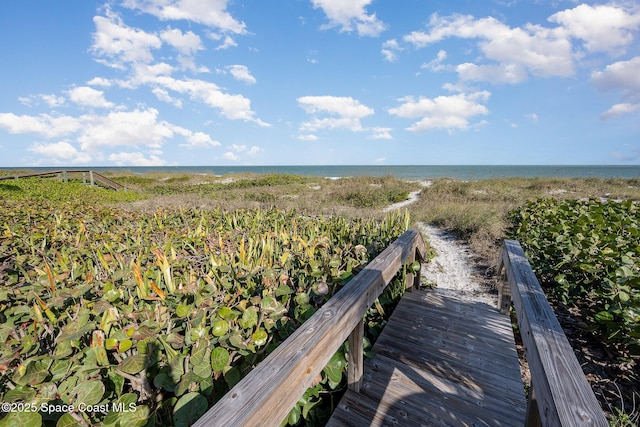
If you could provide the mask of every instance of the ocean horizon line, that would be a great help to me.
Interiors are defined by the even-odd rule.
[[[57,170],[85,170],[89,169],[102,172],[161,173],[195,173],[219,175],[242,173],[271,174],[275,173],[336,178],[355,176],[393,176],[400,179],[425,179],[448,178],[468,180],[508,177],[569,177],[586,178],[590,177],[607,178],[640,178],[640,165],[480,165],[254,165],[186,166],[45,166],[23,167],[0,167],[0,170],[34,170],[38,171]]]

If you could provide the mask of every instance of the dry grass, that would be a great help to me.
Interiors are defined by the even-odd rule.
[[[625,199],[640,200],[640,179],[556,178],[500,178],[466,182],[449,179],[434,180],[433,185],[422,190],[420,200],[409,208],[414,220],[432,223],[451,230],[469,242],[473,251],[489,265],[495,265],[501,241],[505,236],[510,224],[508,220],[508,212],[524,205],[527,201],[542,198],[569,199],[596,198]]]
[[[225,176],[203,175],[169,175],[165,174],[127,175],[113,175],[109,177],[127,186],[129,190],[143,193],[149,196],[146,200],[127,205],[132,208],[153,210],[169,207],[183,207],[222,208],[228,210],[244,208],[268,208],[293,209],[313,215],[340,215],[348,217],[362,217],[375,218],[384,216],[382,209],[390,204],[406,199],[409,193],[420,188],[419,184],[406,182],[389,176],[383,177],[358,177],[338,179],[284,175],[271,175],[237,174]]]

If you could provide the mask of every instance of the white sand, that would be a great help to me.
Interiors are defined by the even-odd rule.
[[[431,283],[436,285],[434,292],[446,295],[450,295],[468,301],[483,302],[497,308],[497,296],[488,292],[481,282],[478,271],[474,268],[472,257],[468,246],[457,240],[451,233],[430,225],[420,223],[419,227],[424,237],[428,240],[428,244],[436,251],[436,257],[422,266],[421,274]],[[407,200],[385,207],[385,212],[401,208],[413,203],[419,199],[420,191],[411,192]],[[425,188],[431,185],[431,181],[422,181],[421,183]]]
[[[413,203],[417,201],[422,190],[417,190],[419,191],[410,192],[408,199],[388,206],[384,208],[384,212],[388,212],[399,209]],[[432,181],[420,181],[420,184],[424,187],[428,187],[432,185]]]
[[[489,292],[480,284],[479,273],[473,266],[471,254],[468,247],[457,240],[452,234],[433,226],[420,223],[420,230],[427,239],[429,244],[436,252],[436,257],[427,264],[423,264],[421,272],[428,282],[437,284],[433,291],[441,294],[455,296],[463,300],[483,302],[497,308],[497,297]]]

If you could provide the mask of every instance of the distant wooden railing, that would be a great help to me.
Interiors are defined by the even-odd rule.
[[[517,320],[531,374],[531,386],[527,411],[526,426],[605,426],[609,425],[572,349],[519,243],[513,240],[505,240],[498,270],[498,275],[505,267],[506,279],[499,288],[499,298],[498,305],[503,313],[508,313],[512,300],[516,312]]]
[[[54,171],[39,172],[16,175],[6,176],[0,177],[0,180],[16,179],[23,178],[37,177],[58,176],[62,181],[66,182],[71,175],[76,175],[81,174],[83,183],[93,186],[98,183],[106,187],[117,191],[125,188],[124,186],[92,170],[52,170]],[[87,177],[89,180],[87,183]]]
[[[193,425],[198,426],[277,426],[281,423],[345,340],[349,341],[348,368],[348,386],[357,392],[362,384],[363,366],[363,318],[365,313],[405,263],[424,258],[425,248],[420,232],[412,228],[397,239],[372,261],[287,339],[283,342]],[[419,274],[407,274],[407,288],[420,283]]]

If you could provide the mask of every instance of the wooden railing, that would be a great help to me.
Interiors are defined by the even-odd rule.
[[[527,411],[526,426],[605,426],[609,425],[570,345],[519,243],[513,240],[505,240],[498,270],[499,275],[504,268],[507,277],[500,287],[498,305],[503,313],[508,313],[512,300],[515,310],[518,324],[531,374],[531,386]]]
[[[362,382],[363,368],[363,316],[404,264],[424,257],[425,247],[420,232],[412,228],[398,238],[327,302],[309,319],[260,363],[193,425],[198,426],[276,426],[280,424],[345,340],[349,341],[348,368],[348,382],[351,389],[358,391]],[[407,288],[420,283],[419,274],[407,274]]]
[[[65,182],[73,175],[81,175],[83,182],[92,186],[99,184],[117,191],[125,188],[124,186],[92,170],[53,170],[51,171],[39,172],[0,177],[0,180],[14,179],[36,177],[58,176],[61,180]]]

